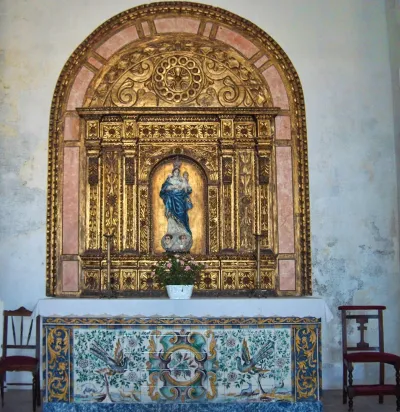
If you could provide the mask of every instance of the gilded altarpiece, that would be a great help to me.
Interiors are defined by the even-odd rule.
[[[215,296],[234,295],[252,296],[256,291],[265,295],[302,295],[311,294],[307,153],[303,95],[298,77],[289,59],[271,38],[251,23],[222,10],[193,3],[170,2],[148,5],[130,10],[109,20],[84,41],[66,64],[56,88],[51,115],[49,163],[47,294],[60,296],[101,295],[110,287],[115,296],[155,296],[163,294],[151,275],[151,267],[162,254],[161,239],[166,229],[166,222],[160,195],[161,186],[178,162],[186,173],[192,191],[189,200],[193,206],[188,213],[193,242],[191,253],[207,266],[195,294]],[[105,235],[112,235],[110,285],[108,285]],[[256,254],[258,240],[261,244],[258,265]]]

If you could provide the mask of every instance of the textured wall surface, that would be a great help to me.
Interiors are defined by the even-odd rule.
[[[387,304],[386,331],[387,350],[400,352],[400,333],[396,325],[400,311],[397,182],[395,151],[395,129],[392,86],[397,84],[392,78],[389,51],[395,42],[389,40],[395,30],[387,30],[385,3],[365,0],[302,0],[254,0],[250,3],[237,0],[216,0],[207,3],[226,9],[252,21],[274,38],[286,52],[296,68],[302,82],[306,102],[309,156],[312,247],[314,294],[325,298],[336,317],[323,333],[324,387],[339,387],[341,383],[340,325],[336,307],[340,304]],[[1,0],[0,5],[0,168],[0,298],[8,309],[22,304],[31,308],[37,299],[45,297],[45,268],[47,144],[48,121],[53,90],[62,67],[73,50],[100,24],[117,13],[141,3],[135,0],[58,0],[39,0],[32,2],[21,0]]]

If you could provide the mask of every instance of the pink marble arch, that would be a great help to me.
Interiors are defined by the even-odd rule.
[[[62,288],[63,292],[74,292],[78,291],[79,267],[79,261],[62,261]]]
[[[101,45],[96,51],[100,55],[106,59],[109,59],[116,51],[120,49],[124,46],[133,41],[138,39],[138,35],[137,30],[135,26],[130,26],[115,34]]]
[[[79,208],[79,147],[64,147],[64,153],[63,178],[63,200],[62,219],[63,223],[62,240],[62,254],[78,254],[78,230]]]
[[[84,99],[85,94],[90,82],[94,76],[94,73],[87,68],[83,66],[78,73],[75,79],[71,90],[69,96],[67,106],[67,110],[74,110],[78,107],[82,107]]]
[[[200,24],[200,20],[188,18],[180,17],[173,17],[169,18],[165,18],[155,19],[154,22],[156,29],[157,33],[168,33],[172,32],[175,33],[180,32],[196,34],[198,31]]]
[[[103,66],[103,64],[93,57],[89,57],[88,62],[89,63],[98,69],[101,69]]]
[[[64,128],[64,140],[79,140],[79,130],[80,122],[79,118],[75,115],[71,116],[72,115],[67,115],[65,119]]]
[[[292,158],[291,147],[276,147],[277,189],[278,217],[278,236],[279,240],[278,245],[279,249],[279,253],[294,253],[294,219],[293,215],[294,211],[293,198]]]
[[[290,140],[291,138],[291,123],[290,116],[277,116],[275,119],[276,139],[278,140],[282,139],[283,140]]]
[[[149,23],[145,21],[146,22],[142,22],[142,26],[143,32],[146,37],[150,36],[151,32],[150,30]]]
[[[279,260],[278,266],[279,274],[279,289],[283,291],[294,290],[296,289],[296,277],[295,260]]]
[[[267,81],[272,95],[273,101],[275,107],[279,107],[282,109],[289,109],[288,96],[284,84],[280,75],[275,66],[270,66],[262,73]]]
[[[224,27],[220,26],[217,31],[216,39],[224,42],[229,45],[233,47],[243,54],[245,57],[250,58],[259,51],[258,47],[257,47],[250,41],[244,37],[240,34],[234,31]]]
[[[208,22],[209,23],[206,23],[203,33],[203,36],[208,37],[210,36],[211,31],[212,27],[212,23]]]

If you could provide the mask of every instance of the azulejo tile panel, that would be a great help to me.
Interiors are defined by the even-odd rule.
[[[321,375],[320,318],[155,318],[43,318],[45,400],[50,403],[61,402],[80,404],[104,403],[113,404],[147,404],[172,403],[186,404],[255,403],[316,402],[320,399]]]

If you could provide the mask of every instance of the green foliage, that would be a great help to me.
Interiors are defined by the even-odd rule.
[[[165,258],[159,261],[153,268],[152,274],[161,286],[174,285],[193,285],[200,281],[200,273],[206,266],[196,261],[189,255],[172,254],[168,254]]]

